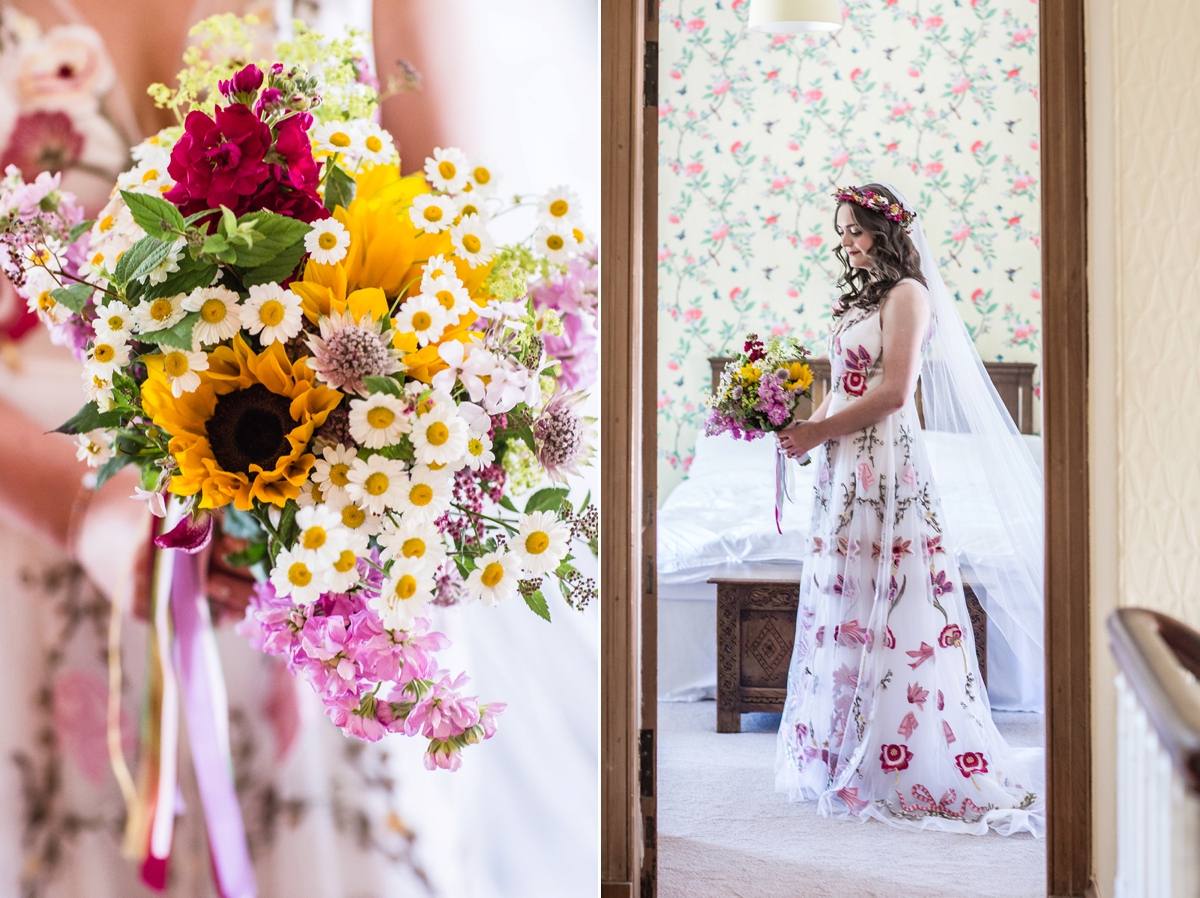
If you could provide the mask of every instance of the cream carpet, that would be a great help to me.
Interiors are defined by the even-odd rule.
[[[658,794],[658,884],[661,898],[876,898],[1045,898],[1045,841],[1027,836],[968,836],[900,830],[875,821],[862,823],[818,817],[814,803],[792,803],[774,791],[775,734],[780,715],[744,714],[742,734],[715,733],[715,702],[659,703]],[[1042,745],[1042,718],[1036,714],[996,714],[997,726],[1012,745]]]

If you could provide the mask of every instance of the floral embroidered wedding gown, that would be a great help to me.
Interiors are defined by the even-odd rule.
[[[817,475],[811,532],[812,552],[804,567],[796,638],[777,748],[776,788],[795,800],[817,800],[822,815],[879,819],[898,826],[970,833],[1044,833],[1044,804],[1040,792],[1039,752],[1009,748],[994,725],[980,675],[958,567],[947,548],[941,507],[932,477],[913,395],[901,410],[868,428],[830,441],[813,453]],[[834,414],[878,386],[884,373],[879,310],[850,309],[834,327],[829,343],[833,395],[828,414]]]

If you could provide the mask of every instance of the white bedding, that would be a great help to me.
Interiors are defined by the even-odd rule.
[[[669,495],[658,515],[659,697],[668,700],[692,700],[715,695],[715,586],[705,583],[717,566],[732,563],[765,562],[803,563],[807,553],[814,466],[792,465],[792,503],[784,503],[782,535],[776,529],[774,518],[775,441],[771,437],[750,442],[701,435],[688,477]],[[959,435],[925,430],[924,435],[944,511],[959,546],[988,556],[988,564],[1005,565],[1006,543],[993,508],[981,502],[971,484],[979,480],[970,458],[956,451]],[[1040,684],[1026,676],[1029,665],[1014,657],[1001,636],[989,628],[989,692],[994,707],[1037,710],[1040,702]],[[1040,436],[1022,436],[1040,467],[1043,460]]]

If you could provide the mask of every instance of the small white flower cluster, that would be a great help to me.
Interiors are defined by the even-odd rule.
[[[555,264],[565,264],[571,255],[591,250],[592,245],[583,228],[579,196],[568,187],[563,185],[551,189],[539,199],[537,212],[540,225],[534,236],[534,249]]]
[[[399,161],[392,136],[379,125],[367,119],[355,119],[350,121],[328,121],[315,126],[310,135],[315,156],[318,160],[324,157],[334,157],[344,170],[353,171],[364,163],[379,165],[394,164]]]

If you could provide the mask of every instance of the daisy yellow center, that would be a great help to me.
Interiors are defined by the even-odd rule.
[[[539,530],[531,533],[525,540],[525,547],[527,552],[534,555],[538,555],[544,553],[549,546],[550,540],[547,533]]]
[[[323,494],[320,485],[314,482],[310,484],[309,493],[314,502],[319,503],[323,501]]]
[[[466,251],[470,253],[478,253],[482,247],[482,241],[477,235],[471,234],[465,234],[462,239],[463,246]]]
[[[490,182],[491,176],[490,171],[485,167],[476,167],[473,173],[474,180],[481,185],[485,185]]]
[[[479,211],[477,207],[471,204],[464,204],[461,209],[461,213],[463,216],[470,215],[478,215]]]
[[[391,409],[381,406],[377,406],[370,409],[367,414],[367,421],[370,426],[376,429],[385,429],[391,426],[395,418],[395,414]]]
[[[113,315],[108,318],[106,323],[110,329],[115,331],[123,329],[125,324],[124,318],[119,315]]]
[[[572,231],[572,235],[577,243],[583,244],[585,236],[582,230],[578,228],[574,228]]]
[[[439,173],[443,179],[449,180],[455,178],[457,171],[456,166],[451,162],[447,160],[443,160],[438,166]]]
[[[337,236],[333,232],[325,231],[320,234],[318,238],[318,244],[322,250],[330,250],[336,247],[338,242]]]
[[[430,462],[428,466],[430,469],[436,471],[444,469],[447,465],[444,463],[434,462]]]
[[[103,264],[104,260],[104,256],[102,252],[98,252],[92,257],[91,262],[91,266],[98,267]]]
[[[551,234],[546,239],[546,245],[550,250],[555,251],[561,250],[563,247],[565,242],[561,236],[557,234]]]
[[[174,311],[172,303],[166,299],[156,299],[151,303],[150,310],[150,316],[156,321],[164,321],[170,318]]]
[[[395,588],[395,594],[399,599],[404,600],[412,598],[415,594],[417,590],[417,581],[411,574],[405,574],[398,579]]]
[[[56,301],[50,296],[50,291],[43,291],[39,296],[37,304],[42,311],[48,311],[56,305]]]
[[[95,374],[92,381],[93,385],[96,389],[107,389],[108,385],[108,381]]]
[[[301,562],[295,562],[289,568],[287,574],[288,580],[292,585],[300,587],[306,587],[312,582],[312,574],[307,565]]]
[[[481,576],[481,581],[484,586],[491,588],[500,583],[504,575],[504,568],[499,562],[492,562],[486,566]]]
[[[348,504],[342,509],[341,516],[343,525],[351,529],[356,529],[364,524],[366,519],[366,514],[359,506],[352,504]]]
[[[402,555],[407,558],[416,557],[423,557],[426,551],[426,544],[424,540],[418,537],[410,537],[403,542],[401,549]]]
[[[422,311],[416,311],[412,318],[412,326],[415,331],[423,331],[429,329],[432,324],[432,317],[428,312]]]
[[[115,223],[115,220],[113,216],[109,215],[104,217],[99,224],[99,229],[102,233],[111,230]]]
[[[277,300],[272,299],[264,302],[260,308],[259,313],[260,320],[265,326],[272,327],[278,325],[284,319],[285,311],[283,304]]]
[[[439,304],[448,311],[453,309],[455,305],[455,296],[449,291],[443,290],[436,293],[436,298]]]
[[[354,568],[357,559],[353,551],[347,549],[342,551],[338,558],[333,565],[334,569],[339,573],[345,573]]]
[[[344,487],[349,484],[348,476],[349,466],[343,463],[339,463],[331,466],[329,473],[329,481],[336,486],[340,487]]]
[[[142,183],[145,184],[157,179],[159,177],[159,173],[157,169],[148,169],[142,177]]]
[[[375,153],[380,152],[383,148],[383,142],[377,135],[369,135],[365,141],[365,145],[368,151]]]
[[[201,317],[206,323],[215,324],[224,320],[227,315],[227,309],[225,304],[221,299],[211,298],[204,302],[200,310]]]
[[[364,485],[367,492],[372,496],[380,496],[388,490],[389,484],[389,478],[385,473],[377,471],[369,475],[366,480]]]
[[[189,365],[187,357],[184,353],[178,351],[174,351],[164,355],[164,370],[167,375],[172,378],[177,378],[181,377],[189,371]]]
[[[113,346],[106,344],[99,344],[94,347],[93,354],[93,358],[97,361],[103,363],[111,362],[115,358],[116,352]]]
[[[556,199],[550,204],[549,209],[550,214],[555,217],[562,217],[566,215],[569,208],[567,201],[562,199]]]
[[[429,443],[434,446],[441,446],[445,444],[449,437],[449,430],[445,423],[439,421],[431,424],[426,431],[426,437]]]
[[[327,534],[324,528],[319,526],[313,526],[305,530],[302,537],[302,544],[305,549],[314,550],[321,548],[327,542]]]
[[[428,484],[418,483],[411,488],[409,495],[410,502],[415,506],[424,506],[429,504],[433,498],[433,490]]]
[[[478,439],[473,438],[468,441],[467,449],[470,454],[477,457],[482,455],[483,451],[483,443]]]
[[[443,211],[438,205],[429,205],[423,211],[423,216],[426,221],[431,222],[439,222],[443,217]]]
[[[330,145],[340,148],[345,148],[351,145],[351,139],[347,133],[339,131],[330,135],[329,139]]]

